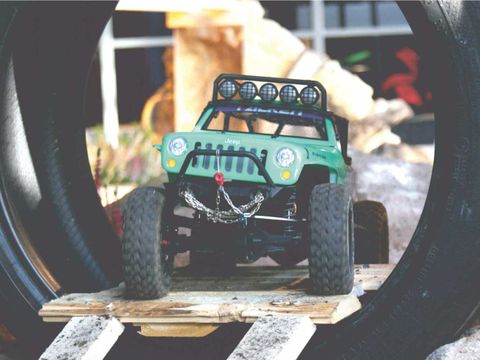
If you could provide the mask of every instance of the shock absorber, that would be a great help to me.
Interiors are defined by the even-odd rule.
[[[293,188],[285,204],[284,217],[289,218],[295,218],[297,214],[297,206],[296,202],[297,198],[297,193],[296,188]],[[290,239],[294,244],[301,240],[302,235],[299,230],[296,222],[286,222],[284,229],[284,233],[286,237]]]

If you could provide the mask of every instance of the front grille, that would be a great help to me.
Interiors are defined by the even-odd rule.
[[[251,159],[243,157],[222,156],[220,159],[220,169],[226,173],[233,173],[242,174],[246,173],[250,175],[256,173],[260,174],[259,170],[256,170],[256,165]],[[191,165],[194,169],[200,167],[206,170],[212,169],[218,172],[217,163],[215,156],[196,156],[192,161]],[[247,148],[243,146],[237,148],[231,144],[224,150],[235,151],[249,151],[258,156],[265,167],[268,152],[265,148],[259,151],[257,148]],[[213,149],[213,143],[206,143],[203,147],[200,142],[195,142],[195,149],[199,149],[203,148],[209,150]],[[222,150],[224,149],[223,145],[217,145],[216,149]]]

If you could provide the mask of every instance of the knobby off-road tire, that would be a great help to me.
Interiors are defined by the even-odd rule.
[[[354,251],[353,246],[353,206],[351,197],[344,185],[330,184],[321,184],[314,187],[310,197],[308,215],[308,236],[310,244],[309,265],[310,277],[314,293],[321,295],[332,295],[347,294],[352,290],[354,273],[353,264]]]
[[[379,202],[366,200],[357,202],[353,205],[355,228],[354,236],[355,250],[355,264],[386,264],[389,260],[389,241],[388,218],[387,212],[383,204]]]
[[[168,293],[171,283],[171,275],[173,267],[173,257],[165,253],[166,249],[162,244],[162,219],[165,200],[165,195],[162,189],[150,187],[136,189],[128,196],[124,218],[124,234],[122,244],[122,250],[126,288],[129,297],[139,299],[152,299],[162,297]]]

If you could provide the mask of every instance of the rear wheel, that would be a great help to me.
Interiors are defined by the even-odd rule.
[[[323,295],[336,295],[349,293],[352,289],[354,272],[353,267],[353,211],[352,200],[345,186],[334,184],[321,184],[314,187],[310,197],[308,219],[308,230],[310,245],[309,268],[313,289],[316,294]]]
[[[135,189],[128,197],[124,213],[124,232],[122,248],[125,281],[128,295],[133,298],[142,299],[151,299],[165,296],[169,291],[173,266],[173,256],[169,255],[162,237],[162,218],[165,200],[164,192],[159,188],[148,187]]]
[[[355,224],[355,263],[362,264],[388,263],[389,259],[389,244],[388,217],[386,209],[382,203],[374,201],[359,201],[353,205]]]

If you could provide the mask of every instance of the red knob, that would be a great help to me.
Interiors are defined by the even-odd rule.
[[[214,179],[218,186],[223,186],[225,180],[224,175],[220,172],[218,172],[214,175]]]

